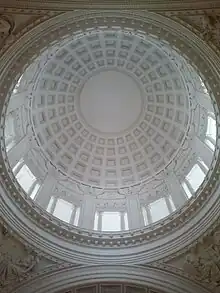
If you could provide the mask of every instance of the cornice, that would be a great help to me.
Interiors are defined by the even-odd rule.
[[[84,285],[96,282],[122,282],[131,283],[149,288],[153,288],[155,291],[173,293],[193,293],[195,292],[206,293],[210,292],[206,288],[192,281],[185,276],[181,276],[161,269],[148,266],[131,266],[121,265],[117,266],[113,265],[92,266],[79,266],[63,264],[43,271],[39,274],[32,274],[23,282],[16,284],[16,287],[3,291],[3,293],[9,293],[13,292],[20,293],[30,293],[34,292],[43,293],[53,293],[59,291],[66,290],[74,286]]]
[[[215,0],[199,0],[201,1],[193,0],[182,1],[180,0],[169,0],[168,2],[164,0],[129,0],[131,1],[123,0],[118,1],[116,0],[107,0],[103,1],[99,0],[90,1],[82,0],[65,0],[61,1],[55,0],[48,0],[46,1],[42,0],[38,1],[34,0],[11,0],[9,1],[5,0],[1,0],[0,7],[14,8],[27,9],[34,9],[58,11],[66,11],[78,9],[142,9],[140,10],[146,9],[150,11],[170,11],[181,10],[210,9],[214,9],[220,6],[219,1]]]
[[[157,231],[150,231],[151,237],[147,236],[140,231],[136,232],[129,232],[128,239],[123,238],[119,235],[115,238],[103,238],[103,235],[98,235],[94,240],[89,233],[85,235],[80,231],[76,231],[72,234],[73,231],[58,221],[43,217],[39,215],[44,213],[35,206],[20,195],[16,193],[12,183],[12,186],[9,183],[11,179],[7,177],[7,171],[3,166],[2,171],[3,181],[5,185],[5,195],[2,203],[4,216],[9,225],[19,233],[30,244],[36,246],[36,239],[44,242],[37,248],[44,250],[49,254],[54,250],[53,254],[60,258],[69,259],[70,250],[67,246],[78,243],[79,247],[83,245],[87,247],[91,244],[95,247],[112,247],[117,248],[133,246],[132,250],[139,245],[146,242],[149,249],[144,258],[149,258],[150,246],[154,247],[154,240],[162,237],[164,232],[171,235],[174,230],[181,234],[184,223],[188,222],[188,228],[196,223],[190,225],[189,221],[197,209],[206,203],[209,208],[213,205],[212,214],[205,217],[205,211],[201,216],[201,221],[195,230],[199,235],[194,233],[192,238],[192,232],[184,233],[184,241],[179,240],[178,243],[167,243],[168,247],[164,248],[164,253],[153,248],[155,258],[161,258],[165,252],[166,256],[171,249],[178,250],[184,246],[187,246],[200,235],[205,232],[210,225],[215,221],[219,213],[217,201],[218,193],[213,199],[212,204],[207,202],[216,185],[218,180],[219,172],[216,172],[216,175],[212,177],[213,182],[206,183],[206,188],[199,200],[195,200],[193,207],[190,204],[183,217],[181,213],[172,223],[172,225],[166,225],[163,222],[163,228],[160,224]],[[206,46],[202,40],[180,25],[172,22],[169,25],[173,25],[177,31],[183,30],[185,35],[185,39],[189,38],[192,43],[187,46],[185,42],[179,44],[176,40],[176,46],[182,47],[186,50],[192,50],[191,45],[198,49],[200,44],[203,49],[203,56],[206,52],[208,58],[207,64],[214,66],[213,57],[217,63],[218,58],[214,54],[210,58],[210,47]],[[209,81],[217,91],[215,79],[212,75],[212,71],[207,70],[207,65],[203,64],[203,60],[192,52],[193,60],[201,70],[206,70],[205,74],[209,77]],[[38,29],[41,33],[50,26],[54,29],[53,22],[56,23],[57,17],[44,24],[40,24]],[[22,61],[24,65],[30,61],[28,56],[23,56],[24,60],[20,57],[19,62],[20,66],[18,69],[18,63],[15,62],[16,71],[22,70]],[[4,87],[7,91],[6,83],[11,86],[11,82],[16,82],[12,75],[13,70],[11,70]],[[149,17],[156,17],[157,21],[162,21],[164,25],[168,25],[169,21],[163,17],[148,14]],[[57,246],[53,248],[52,242],[56,243],[56,236],[59,241],[59,245],[64,245],[65,247],[63,251],[60,250],[56,252]],[[30,36],[36,34],[31,30],[30,34],[24,35],[23,40],[24,41],[22,49],[23,51],[25,42],[30,42]],[[72,18],[72,13],[60,16],[60,22],[65,18],[67,30],[68,28],[67,20]],[[44,229],[44,236],[38,237],[36,232],[30,232],[36,230],[36,224],[39,229]],[[19,40],[12,49],[7,52],[13,56],[19,45]],[[23,211],[24,214],[20,213],[13,215],[15,201],[19,211]],[[148,16],[144,14],[136,15],[132,12],[131,17],[143,18]],[[7,197],[9,187],[13,196],[11,202]],[[23,224],[19,228],[18,215],[22,218]],[[94,262],[95,256],[88,261]],[[62,36],[62,30],[59,30],[59,36]],[[135,262],[141,262],[135,256]],[[46,240],[50,238],[49,242],[46,244]],[[142,261],[144,263],[143,255],[141,255]],[[160,245],[165,244],[161,240]],[[82,261],[82,258],[78,258],[78,261]],[[166,32],[158,31],[163,34]],[[49,243],[51,246],[48,251]],[[173,33],[173,29],[171,29],[171,34]],[[217,152],[215,157],[217,161]],[[165,37],[169,37],[168,33]],[[84,249],[81,249],[81,254]],[[99,260],[101,263],[104,260]],[[27,216],[29,219],[27,223]],[[30,51],[30,46],[28,50]],[[174,249],[175,244],[176,248]]]

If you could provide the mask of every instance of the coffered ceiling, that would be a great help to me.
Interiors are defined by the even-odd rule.
[[[129,267],[118,260],[116,256],[127,250],[126,243],[137,248],[143,239],[143,234],[129,234],[129,242],[123,242],[122,236],[118,239],[110,238],[103,240],[101,233],[92,243],[96,250],[96,255],[92,258],[87,257],[90,252],[84,248],[91,244],[90,234],[86,235],[79,234],[72,234],[72,230],[50,218],[37,217],[43,214],[42,210],[37,210],[35,204],[28,202],[25,196],[18,196],[9,177],[5,177],[7,170],[1,162],[1,184],[0,211],[1,230],[0,237],[0,290],[5,293],[54,292],[153,292],[179,293],[206,292],[219,293],[220,274],[219,267],[219,220],[218,183],[219,169],[217,164],[209,183],[200,203],[198,200],[183,216],[178,216],[178,222],[174,220],[172,225],[159,226],[156,232],[149,230],[149,238],[145,239],[147,243],[146,250],[153,251],[153,258],[144,257],[145,261],[140,256],[135,259],[133,248],[129,250],[129,258],[133,259]],[[0,54],[6,54],[0,60],[3,69],[8,51],[12,59],[17,53],[21,37],[24,44],[29,43],[25,37],[47,28],[59,16],[65,22],[67,18],[63,13],[78,10],[85,11],[105,9],[123,9],[132,12],[147,10],[157,13],[178,28],[195,35],[193,41],[189,38],[190,42],[198,42],[203,49],[212,52],[212,57],[208,52],[206,56],[208,62],[203,65],[205,54],[201,56],[194,54],[193,61],[199,65],[206,73],[203,78],[208,79],[218,103],[219,98],[216,81],[219,61],[219,14],[220,2],[208,0],[204,1],[185,1],[179,0],[159,1],[113,1],[54,1],[1,0],[0,5],[1,17],[0,28]],[[165,228],[167,234],[171,234],[174,229],[179,236],[185,233],[182,222],[186,221],[185,230],[196,224],[189,220],[190,216],[197,210],[198,206],[203,206],[203,212],[193,233],[188,233],[183,241],[169,243],[170,248],[166,250],[163,242],[154,250],[154,239],[163,234]],[[28,52],[26,55],[15,62],[2,87],[2,93],[9,85],[11,75],[16,80],[15,69],[20,75],[21,64],[29,59]],[[86,120],[96,128],[94,119],[90,116],[82,101],[82,122]],[[108,251],[111,264],[105,261],[105,247],[107,243],[110,247]],[[123,115],[131,125],[137,115],[132,118],[128,112]],[[114,291],[114,286],[106,286],[102,284],[110,280],[119,290]],[[50,82],[58,77],[44,72]],[[50,109],[44,106],[44,110],[57,110],[59,106],[51,104]],[[213,63],[214,59],[216,63],[216,68],[211,70],[207,64]],[[129,284],[129,279],[134,285],[118,285],[122,280]],[[40,105],[30,110],[38,114]],[[118,154],[115,160],[122,171]],[[9,190],[13,196],[13,201],[6,195]],[[96,50],[90,50],[95,61]],[[116,253],[112,253],[111,246],[113,242]],[[103,180],[101,185],[105,185],[106,178],[99,177]],[[75,250],[69,247],[77,242]],[[99,279],[95,285],[90,285],[95,279]],[[180,111],[187,112],[185,107],[180,107]],[[204,207],[211,210],[210,214],[206,213]],[[190,48],[184,45],[184,49],[189,52]],[[97,133],[103,132],[103,129],[96,129]],[[6,71],[1,72],[1,81]],[[95,91],[94,96],[103,95]],[[66,110],[71,109],[70,101]],[[77,248],[81,256],[77,258]],[[170,253],[160,253],[164,249]],[[61,133],[67,130],[63,126]],[[94,109],[94,116],[99,115]],[[212,200],[207,200],[212,193]],[[74,126],[80,125],[76,120]],[[38,123],[39,133],[42,129]],[[89,87],[86,92],[92,93]],[[217,152],[214,157],[217,163]],[[176,251],[172,252],[172,244]],[[109,124],[104,128],[109,130]],[[89,95],[85,94],[84,101]],[[136,108],[138,114],[141,109]],[[86,150],[90,158],[91,153]],[[42,240],[38,236],[41,232]],[[85,176],[82,170],[80,175]],[[18,226],[18,217],[21,222]],[[26,235],[27,230],[32,232]],[[177,46],[182,47],[177,41]],[[123,243],[126,247],[119,246]],[[122,131],[125,125],[121,125]],[[117,144],[116,134],[114,138]],[[117,123],[121,122],[118,117]],[[177,229],[178,225],[183,228]],[[114,83],[115,92],[117,88]],[[111,128],[113,134],[115,129]],[[91,44],[86,40],[87,45]],[[133,85],[129,84],[133,90]],[[3,97],[1,92],[1,102]],[[129,94],[126,90],[125,95]],[[100,264],[95,266],[96,262]],[[83,53],[80,58],[84,57]]]

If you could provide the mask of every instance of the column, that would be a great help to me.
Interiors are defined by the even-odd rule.
[[[121,230],[124,231],[125,229],[125,220],[124,222],[125,213],[123,212],[120,213],[121,223]]]
[[[102,221],[103,213],[104,212],[100,211],[98,213],[98,231],[102,231]]]
[[[146,208],[146,211],[148,224],[151,224],[152,222],[152,217],[151,213],[150,208],[149,206],[146,206],[145,210]]]
[[[167,183],[169,191],[169,193],[172,199],[174,204],[177,209],[183,206],[187,199],[179,181],[174,172],[171,171],[168,175],[167,179]]]
[[[93,197],[85,195],[81,206],[79,221],[79,226],[82,228],[89,229],[93,229],[94,227],[95,208],[95,201]]]
[[[44,180],[41,185],[40,189],[37,194],[35,198],[35,200],[42,208],[46,209],[49,203],[52,193],[53,188],[56,184],[56,180],[54,176],[52,174],[48,173],[47,174],[44,179]]]
[[[174,212],[173,211],[171,204],[171,203],[168,197],[166,195],[165,200],[166,204],[170,213]]]
[[[20,159],[24,157],[24,156],[28,151],[30,148],[30,143],[29,138],[26,134],[19,142],[15,142],[17,143],[8,151],[8,157],[11,167],[14,167]]]
[[[194,143],[192,145],[197,153],[198,153],[201,158],[208,167],[209,167],[212,161],[213,153],[209,147],[197,137],[194,138]]]
[[[144,226],[144,221],[141,208],[140,202],[138,197],[133,196],[129,196],[127,199],[127,209],[128,217],[129,229],[137,229]]]

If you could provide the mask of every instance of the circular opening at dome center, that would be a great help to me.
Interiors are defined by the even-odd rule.
[[[85,84],[80,95],[80,109],[85,121],[93,128],[103,133],[117,133],[127,129],[137,120],[141,113],[142,105],[141,94],[137,84],[131,77],[123,73],[111,70],[113,71],[104,71],[90,78]]]

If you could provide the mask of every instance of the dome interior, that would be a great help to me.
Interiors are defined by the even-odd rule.
[[[11,95],[7,111],[5,127],[5,143],[9,162],[14,175],[19,185],[27,195],[47,212],[67,223],[84,229],[111,232],[123,231],[147,227],[165,218],[184,206],[187,201],[196,196],[211,166],[216,142],[216,120],[209,92],[200,76],[183,57],[167,44],[148,36],[144,39],[120,30],[108,29],[87,33],[74,38],[58,48],[49,48],[39,56],[35,60],[20,77]]]

